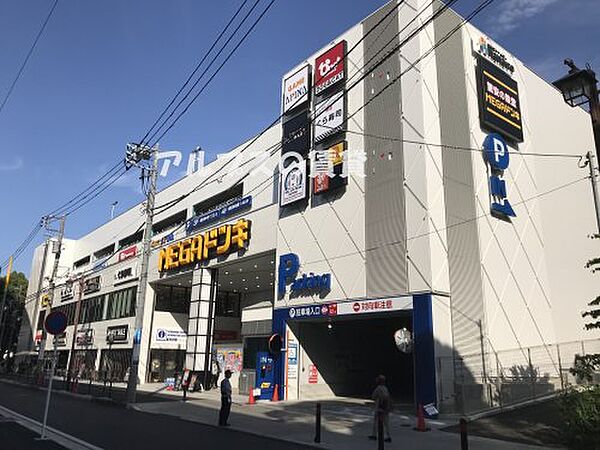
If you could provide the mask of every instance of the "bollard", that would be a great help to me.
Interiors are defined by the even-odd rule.
[[[317,402],[316,406],[316,410],[315,431],[315,435],[314,442],[316,443],[320,443],[321,441],[321,404]]]
[[[459,427],[461,439],[461,450],[468,450],[468,438],[467,427],[467,423],[466,419],[462,418],[459,421]]]
[[[384,450],[384,433],[383,418],[383,414],[382,412],[378,412],[377,436],[378,442],[378,450]]]

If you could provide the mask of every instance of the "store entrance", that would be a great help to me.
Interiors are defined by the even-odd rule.
[[[300,379],[300,383],[304,383],[304,390],[300,385],[300,391],[309,392],[311,385],[308,376],[312,365],[317,367],[322,380],[326,383],[336,396],[369,398],[375,386],[375,378],[380,374],[385,375],[392,398],[396,401],[403,403],[412,403],[414,396],[414,379],[413,354],[399,352],[394,341],[394,333],[402,327],[412,331],[412,311],[405,311],[392,314],[371,314],[363,318],[338,318],[328,321],[309,322],[303,321],[288,323],[296,335],[305,353],[301,369],[307,380]]]

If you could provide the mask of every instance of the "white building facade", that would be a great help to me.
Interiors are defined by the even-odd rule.
[[[141,338],[140,381],[167,381],[186,369],[203,381],[214,360],[232,370],[242,392],[259,387],[265,399],[277,388],[281,399],[300,399],[369,394],[375,375],[385,373],[394,396],[402,401],[436,405],[440,410],[476,409],[486,401],[486,388],[500,363],[507,368],[532,364],[526,348],[539,348],[552,368],[558,364],[553,346],[557,343],[599,337],[584,332],[580,314],[595,294],[591,276],[582,266],[593,254],[588,237],[596,228],[590,185],[576,159],[543,155],[580,155],[595,147],[587,112],[564,105],[561,94],[497,44],[449,10],[439,14],[423,0],[392,1],[283,75],[281,122],[159,193],[143,325],[136,334],[134,322],[143,219],[138,205],[78,240],[65,240],[60,262],[62,278],[51,302],[27,304],[28,321],[21,329],[20,350],[35,350],[41,335],[42,313],[61,307],[71,320],[59,346],[63,368],[69,363],[83,377],[109,370],[114,378],[126,379],[134,336]],[[38,292],[43,246],[34,253],[29,294]],[[477,399],[468,406],[460,394],[470,389]],[[49,275],[53,254],[48,252],[45,277]],[[400,352],[394,337],[411,345]],[[499,361],[498,354],[512,351],[513,358]],[[82,279],[68,289],[67,279]],[[278,339],[282,349],[272,352]]]

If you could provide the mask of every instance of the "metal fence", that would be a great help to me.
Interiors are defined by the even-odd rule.
[[[585,384],[585,380],[578,379],[570,373],[577,355],[600,354],[600,339],[555,344],[499,351],[487,351],[481,354],[437,358],[436,364],[440,410],[445,412],[466,414],[479,412],[494,408],[500,408],[530,400],[556,394],[571,385]],[[600,374],[596,374],[595,383],[600,382]]]

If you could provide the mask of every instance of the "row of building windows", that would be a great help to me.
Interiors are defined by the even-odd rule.
[[[79,319],[77,322],[80,324],[130,317],[135,316],[135,308],[137,287],[131,287],[103,295],[84,299],[80,301]],[[52,308],[52,311],[61,311],[66,315],[68,325],[74,325],[77,306],[77,301]],[[38,329],[42,329],[45,315],[45,310],[41,310],[38,322]]]

